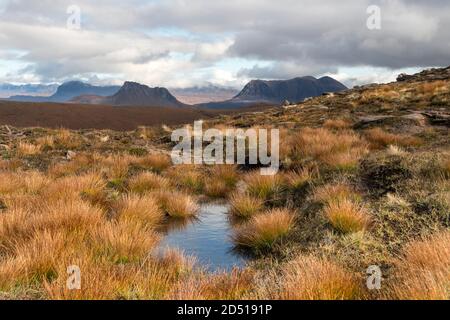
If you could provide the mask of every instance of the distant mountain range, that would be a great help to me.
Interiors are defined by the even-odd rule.
[[[237,95],[234,89],[211,86],[182,89],[175,89],[176,94],[172,95],[168,89],[159,87],[153,88],[134,82],[125,82],[123,86],[95,86],[78,81],[67,82],[58,87],[54,94],[46,97],[38,96],[13,96],[9,100],[29,102],[58,102],[82,104],[91,104],[119,106],[138,106],[179,108],[193,105],[201,108],[216,109],[230,109],[261,104],[281,104],[287,100],[293,103],[300,102],[307,98],[319,96],[327,92],[336,92],[348,89],[343,84],[330,77],[323,77],[319,79],[309,76],[296,78],[289,80],[276,80],[272,81],[258,80],[252,80]],[[206,103],[199,103],[199,101],[209,101]],[[186,103],[188,99],[190,104]],[[180,101],[178,97],[184,101]]]
[[[11,96],[9,100],[17,101],[30,102],[66,102],[78,96],[83,95],[91,95],[106,96],[111,95],[117,92],[121,88],[118,86],[96,86],[85,83],[78,81],[71,81],[63,84],[59,86],[54,94],[46,97],[42,96],[33,96],[21,95]]]
[[[56,92],[57,88],[58,88],[58,84],[28,84],[18,85],[7,83],[3,83],[5,84],[0,84],[0,98],[8,98],[15,95],[24,95],[45,96],[49,96]]]
[[[319,96],[327,92],[336,92],[346,90],[346,86],[331,77],[323,77],[319,79],[311,76],[300,77],[289,80],[275,80],[271,81],[259,80],[252,80],[245,86],[241,92],[231,99],[226,101],[200,104],[201,107],[218,109],[227,108],[236,108],[256,104],[280,104],[286,101],[293,103],[301,102],[307,98]]]

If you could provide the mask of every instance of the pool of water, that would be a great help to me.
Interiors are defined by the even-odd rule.
[[[168,248],[176,248],[182,251],[187,255],[196,257],[198,263],[209,271],[213,272],[221,270],[229,270],[235,267],[240,267],[244,266],[247,259],[245,256],[235,250],[230,237],[232,230],[227,213],[229,209],[227,205],[221,204],[203,204],[197,219],[186,221],[170,221],[165,231],[166,235],[158,248],[163,251]]]

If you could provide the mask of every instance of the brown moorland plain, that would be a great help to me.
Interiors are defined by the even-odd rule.
[[[209,119],[218,115],[242,112],[267,108],[267,106],[257,106],[245,108],[238,110],[205,110],[192,107],[178,108],[154,107],[123,107],[100,105],[66,104],[48,103],[31,103],[7,101],[0,101],[0,125],[11,125],[17,127],[41,127],[58,128],[62,127],[75,130],[86,129],[133,130],[140,126],[151,126],[163,124],[172,125],[187,123],[191,123],[196,120],[203,119]]]
[[[173,165],[169,156],[171,128],[158,126],[144,127],[127,131],[0,127],[0,298],[11,299],[450,299],[450,68],[426,71],[395,83],[358,88],[337,94],[319,97],[300,104],[247,113],[223,115],[206,120],[205,127],[230,128],[264,127],[281,129],[281,169],[275,177],[262,177],[254,167],[241,166]],[[196,219],[201,202],[218,198],[230,204],[231,239],[238,249],[245,250],[254,258],[245,267],[227,272],[209,273],[194,259],[174,250],[158,255],[152,254],[166,234],[161,231],[171,219]],[[83,273],[82,290],[69,290],[66,286],[68,265],[78,265]],[[382,273],[381,288],[374,290],[367,286],[367,269],[376,265]],[[45,118],[34,104],[32,116]],[[111,129],[99,119],[91,120],[95,123]],[[79,126],[83,118],[70,120]],[[58,115],[65,116],[58,105]],[[20,121],[20,113],[13,116]]]

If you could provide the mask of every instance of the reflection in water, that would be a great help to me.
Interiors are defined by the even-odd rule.
[[[203,266],[209,271],[230,270],[234,267],[241,267],[245,265],[246,258],[242,254],[235,250],[230,238],[232,230],[228,216],[228,206],[221,204],[204,204],[201,208],[198,218],[187,220],[170,220],[167,224],[163,231],[166,235],[159,246],[163,250],[168,247],[181,249],[185,254],[195,256],[199,264]]]

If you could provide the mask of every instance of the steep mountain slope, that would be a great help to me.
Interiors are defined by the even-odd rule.
[[[119,106],[148,106],[171,107],[181,107],[185,105],[180,102],[165,88],[161,88],[159,87],[153,88],[134,82],[126,82],[115,95],[106,98],[107,104]]]
[[[257,80],[253,80],[246,85],[240,93],[230,100],[217,103],[203,104],[202,107],[211,108],[235,108],[247,105],[260,103],[273,104],[280,104],[287,100],[291,102],[300,102],[307,98],[319,96],[327,92],[339,92],[347,89],[343,84],[330,77],[323,77],[319,79],[309,76],[305,77],[300,77],[289,80],[277,80],[273,81]]]
[[[71,103],[92,104],[100,104],[116,106],[137,106],[160,107],[167,107],[178,108],[186,105],[177,100],[166,88],[161,88],[159,87],[153,88],[134,82],[125,82],[123,86],[113,95],[107,97],[103,97],[92,95],[83,95],[70,100]]]

